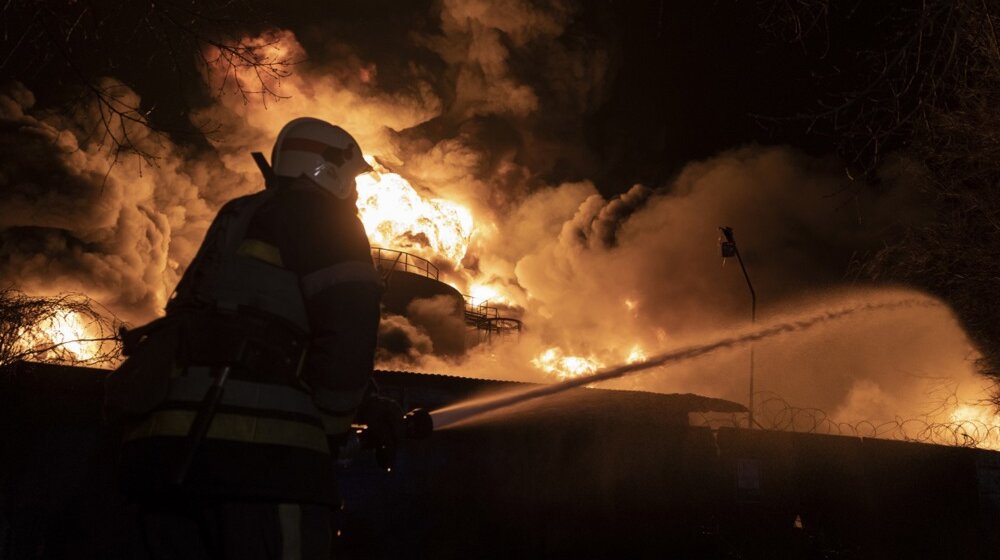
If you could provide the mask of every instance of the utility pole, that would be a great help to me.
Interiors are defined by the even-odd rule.
[[[733,228],[726,226],[720,226],[719,229],[725,239],[720,239],[720,247],[721,255],[723,259],[735,256],[739,263],[751,296],[751,314],[752,324],[756,323],[756,293],[734,238]],[[748,429],[753,429],[754,422],[754,346],[751,342],[750,350],[749,390],[748,405]]]

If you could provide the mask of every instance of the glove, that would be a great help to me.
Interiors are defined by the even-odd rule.
[[[397,442],[405,436],[404,414],[400,406],[393,400],[376,395],[371,395],[362,404],[357,413],[356,422],[368,426],[360,436],[361,448],[370,448],[375,450],[376,461],[380,467],[390,470],[394,463]]]

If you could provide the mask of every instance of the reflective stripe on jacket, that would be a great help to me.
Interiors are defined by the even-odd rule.
[[[214,421],[210,427],[207,438],[256,443],[301,447],[327,454],[330,452],[321,414],[310,395],[302,390],[288,385],[256,382],[233,379],[228,381]],[[145,437],[162,436],[185,436],[189,430],[202,400],[213,380],[212,368],[191,367],[173,381],[167,400],[159,409],[128,430],[125,435],[126,441]]]

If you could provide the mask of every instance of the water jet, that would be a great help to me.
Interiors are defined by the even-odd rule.
[[[777,323],[746,333],[720,339],[709,343],[690,346],[653,356],[644,361],[620,365],[598,371],[592,374],[575,377],[559,383],[539,386],[502,394],[466,400],[430,413],[435,430],[440,430],[481,416],[490,412],[508,408],[517,404],[561,393],[567,390],[600,382],[624,377],[650,369],[703,356],[718,351],[741,346],[785,334],[800,332],[821,324],[845,318],[863,312],[889,311],[906,308],[940,306],[938,302],[925,298],[910,298],[898,300],[861,304]]]

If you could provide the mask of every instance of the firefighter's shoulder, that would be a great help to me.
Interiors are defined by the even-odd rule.
[[[335,198],[318,189],[294,189],[281,194],[276,202],[281,209],[273,217],[281,221],[283,233],[281,243],[283,252],[287,252],[290,258],[289,264],[303,272],[309,272],[338,262],[358,260],[370,260],[370,249],[365,231],[358,217],[353,203]]]

